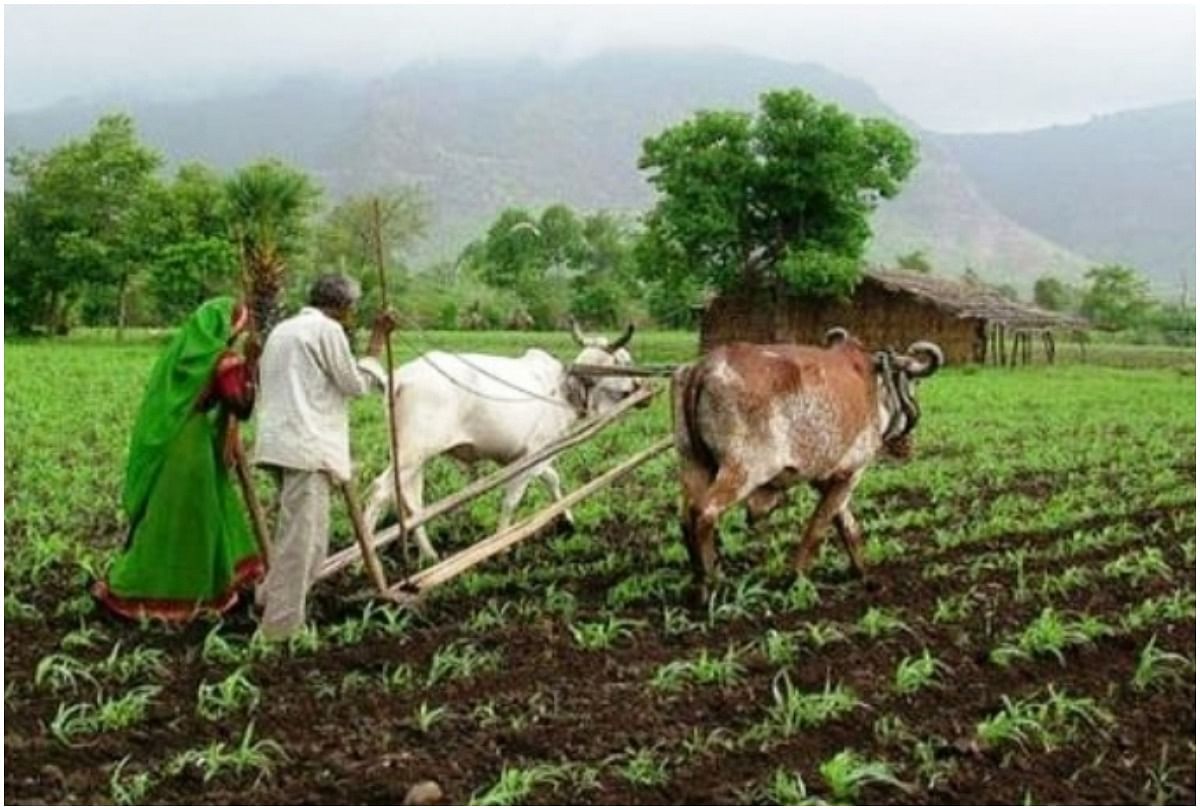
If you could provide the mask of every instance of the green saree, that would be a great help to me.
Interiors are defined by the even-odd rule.
[[[220,451],[224,408],[211,395],[215,369],[233,337],[234,300],[220,297],[203,304],[182,326],[152,370],[132,433],[121,503],[130,525],[126,547],[109,569],[108,581],[95,584],[93,594],[112,612],[128,618],[151,617],[182,622],[204,610],[226,611],[237,602],[237,590],[261,575],[263,567],[242,505]]]

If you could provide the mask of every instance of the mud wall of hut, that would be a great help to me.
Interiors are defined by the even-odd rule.
[[[851,300],[815,299],[776,294],[766,290],[746,290],[720,296],[712,301],[701,317],[701,348],[703,352],[717,345],[738,341],[761,343],[819,343],[826,330],[834,326],[844,327],[871,349],[890,347],[902,350],[916,340],[932,340],[942,348],[948,362],[956,364],[983,361],[985,331],[983,321],[960,318],[930,303],[903,292],[893,292],[864,279]]]

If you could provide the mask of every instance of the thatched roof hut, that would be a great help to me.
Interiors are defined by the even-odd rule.
[[[985,362],[990,358],[1000,362],[1032,359],[1031,339],[1036,333],[1042,341],[1049,359],[1053,360],[1053,330],[1077,330],[1087,327],[1083,320],[1007,299],[993,289],[962,280],[879,269],[865,274],[849,300],[812,298],[765,289],[745,289],[717,296],[708,303],[701,316],[701,350],[732,341],[817,343],[831,326],[843,326],[871,348],[890,346],[901,348],[919,339],[933,340],[942,347],[949,362]],[[1011,337],[1011,356],[1007,345]]]

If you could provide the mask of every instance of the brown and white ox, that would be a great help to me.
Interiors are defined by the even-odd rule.
[[[910,437],[920,418],[912,381],[932,375],[944,362],[942,351],[933,342],[916,342],[903,355],[889,350],[871,353],[841,328],[829,330],[824,346],[732,344],[719,347],[696,362],[677,369],[672,380],[673,421],[684,501],[683,534],[702,598],[713,575],[716,560],[715,529],[723,512],[745,500],[751,525],[778,506],[787,488],[800,481],[809,481],[819,493],[819,500],[797,547],[793,561],[797,573],[804,573],[817,553],[825,530],[832,520],[858,574],[864,574],[861,533],[848,502],[866,467],[882,452],[901,458],[908,456]]]

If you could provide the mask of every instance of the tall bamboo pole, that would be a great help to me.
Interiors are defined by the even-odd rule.
[[[239,431],[235,437],[233,450],[235,471],[251,520],[251,526],[263,565],[264,572],[270,568],[271,550],[270,533],[264,511],[257,495],[252,472]],[[243,305],[250,310],[250,338],[261,352],[264,340],[258,320],[256,308],[251,300],[252,285],[247,269],[242,235],[239,230],[236,234],[240,274],[243,288]],[[251,383],[258,389],[258,360],[257,355],[248,359]],[[226,429],[236,429],[229,425]],[[236,418],[229,414],[228,419]]]
[[[268,527],[265,515],[254,488],[253,478],[242,442],[239,435],[234,448],[236,473],[251,520],[251,526],[265,571],[269,569],[271,552]]]
[[[385,349],[387,384],[386,396],[391,453],[393,489],[401,550],[401,558],[403,573],[407,576],[410,560],[410,553],[407,528],[405,521],[405,502],[402,495],[399,466],[398,437],[395,419],[394,366],[390,331],[385,337]],[[379,197],[372,199],[372,213],[376,260],[379,278],[382,312],[388,311],[387,284],[383,248],[382,217]]]

